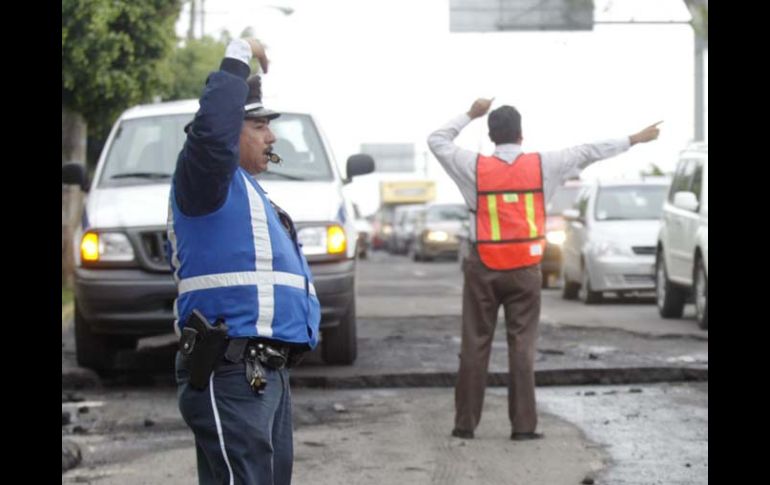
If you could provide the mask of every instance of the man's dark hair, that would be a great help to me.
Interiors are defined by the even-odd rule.
[[[518,143],[521,136],[521,115],[513,106],[503,105],[489,113],[488,120],[489,136],[492,142],[496,144],[513,143]]]

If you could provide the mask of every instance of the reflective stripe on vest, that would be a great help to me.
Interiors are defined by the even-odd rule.
[[[192,309],[198,309],[212,322],[219,317],[225,318],[231,337],[262,336],[287,342],[306,343],[313,347],[317,344],[320,308],[309,267],[298,245],[289,236],[259,185],[240,167],[233,177],[227,198],[222,207],[213,213],[198,217],[188,217],[180,212],[171,193],[168,232],[172,265],[178,285],[178,297],[175,303],[176,327],[181,327]]]
[[[254,272],[240,272],[213,274],[189,278],[180,281],[178,292],[180,295],[190,291],[194,291],[215,288],[244,285],[255,285],[259,286],[278,285],[283,285],[305,290],[305,279],[303,276],[290,273],[268,271]],[[316,295],[315,287],[310,283],[310,294]]]
[[[521,154],[512,165],[494,157],[479,156],[477,160],[477,203],[476,220],[477,248],[482,262],[491,269],[506,270],[535,265],[541,261],[545,243],[545,212],[540,155],[536,154]]]

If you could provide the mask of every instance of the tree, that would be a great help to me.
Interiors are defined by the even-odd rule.
[[[69,162],[85,164],[87,129],[104,132],[121,110],[139,102],[147,101],[171,81],[166,60],[175,42],[174,24],[180,12],[180,0],[144,0],[140,2],[125,0],[62,0],[62,164]],[[62,214],[63,237],[62,241],[63,283],[69,278],[65,265],[71,267],[70,231],[79,206],[76,194],[63,187]]]
[[[164,100],[173,100],[193,98],[199,98],[209,73],[217,69],[226,49],[226,44],[224,36],[221,40],[216,40],[209,36],[205,36],[200,39],[187,39],[183,47],[178,47],[169,58],[169,70],[174,74],[170,84],[163,94]]]
[[[88,124],[113,119],[120,111],[131,105],[148,100],[170,81],[170,76],[164,60],[171,53],[175,40],[174,24],[179,14],[180,0],[145,0],[140,2],[101,0],[62,0],[62,102],[64,107],[83,116]]]
[[[650,162],[646,170],[639,171],[642,177],[651,176],[665,176],[665,173],[656,163]]]

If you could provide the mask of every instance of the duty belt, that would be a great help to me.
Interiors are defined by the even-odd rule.
[[[247,338],[235,338],[229,340],[224,357],[228,362],[237,363],[241,362],[246,358],[255,358],[267,367],[271,369],[281,369],[288,366],[291,349],[287,346],[282,346],[264,341]]]

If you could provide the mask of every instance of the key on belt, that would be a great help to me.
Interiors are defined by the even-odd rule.
[[[259,361],[257,354],[257,350],[254,348],[249,348],[247,358],[246,356],[247,378],[253,390],[260,394],[264,393],[267,383],[266,374],[262,365]]]

